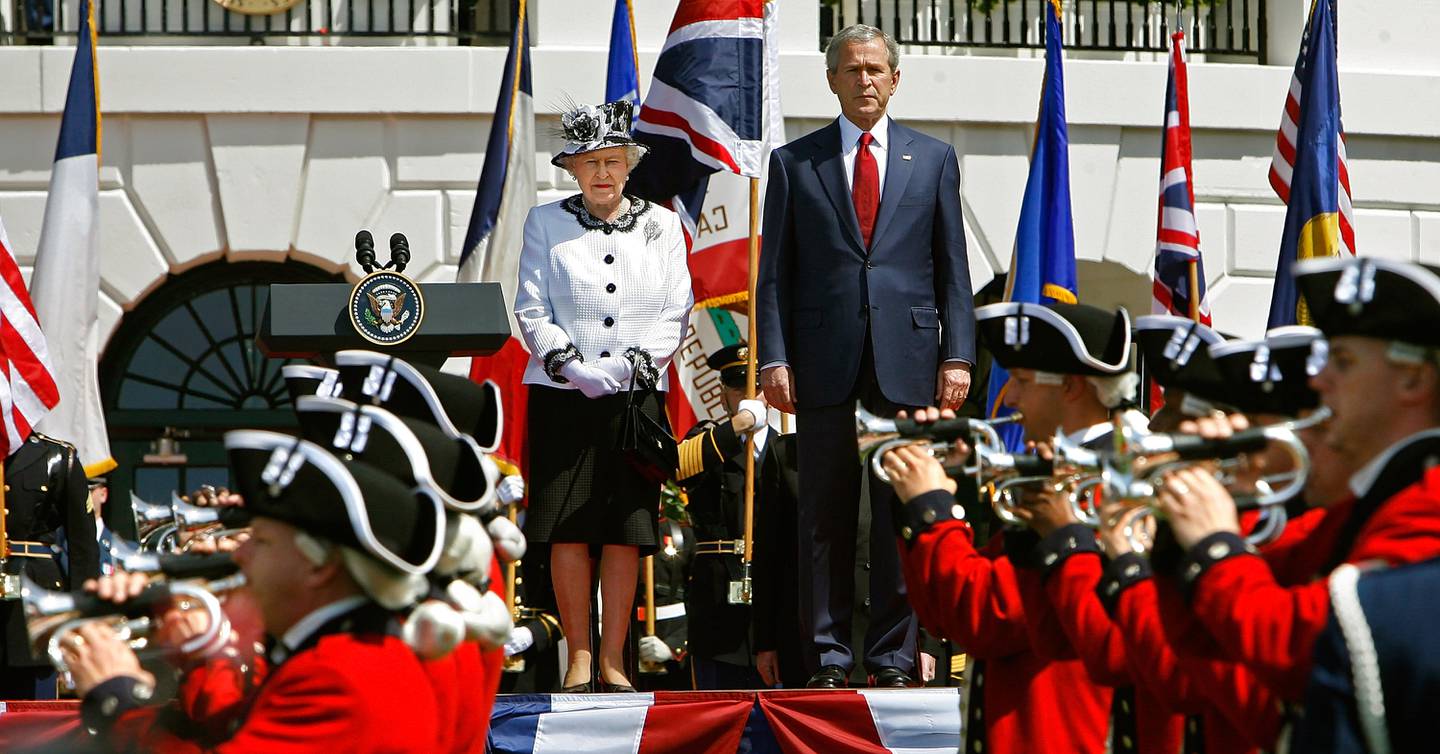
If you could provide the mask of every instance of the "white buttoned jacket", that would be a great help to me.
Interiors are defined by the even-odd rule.
[[[592,217],[584,208],[580,194],[563,200],[534,207],[526,219],[514,314],[531,356],[524,377],[524,383],[574,389],[558,372],[573,357],[592,364],[605,357],[639,356],[643,381],[668,390],[667,367],[684,339],[693,302],[685,242],[678,216],[674,212],[631,196],[629,209],[611,225]],[[614,374],[615,360],[611,358],[608,371]],[[625,367],[623,377],[632,375]]]

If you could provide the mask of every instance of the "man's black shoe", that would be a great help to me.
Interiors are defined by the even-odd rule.
[[[818,689],[842,689],[848,686],[848,674],[843,667],[836,665],[824,665],[807,682],[807,688]]]
[[[917,686],[915,682],[909,674],[897,667],[882,667],[875,671],[870,678],[871,686],[877,688],[905,688]]]

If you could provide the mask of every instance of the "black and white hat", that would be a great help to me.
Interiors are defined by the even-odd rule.
[[[1226,381],[1209,355],[1209,346],[1226,341],[1226,337],[1206,325],[1187,318],[1170,315],[1145,315],[1134,320],[1134,339],[1144,362],[1147,373],[1163,387],[1181,390],[1202,400],[1225,403]]]
[[[975,312],[981,338],[998,363],[1006,369],[1024,368],[1054,373],[1094,376],[1113,376],[1129,371],[1131,336],[1129,314],[1122,306],[1113,312],[1083,304],[1005,302],[978,307]]]
[[[292,402],[298,402],[299,397],[316,395],[331,396],[338,394],[339,386],[339,374],[337,370],[314,365],[292,364],[282,367],[282,374]]]
[[[1223,402],[1243,412],[1297,416],[1304,411],[1318,407],[1320,403],[1318,394],[1310,387],[1309,380],[1323,368],[1327,352],[1325,338],[1318,329],[1304,326],[1288,326],[1272,329],[1262,340],[1234,340],[1212,345],[1209,349],[1210,356],[1226,381],[1226,395]]]
[[[341,399],[307,395],[296,402],[296,410],[304,437],[346,460],[358,460],[392,474],[409,486],[424,485],[431,486],[448,509],[465,512],[477,512],[493,506],[494,491],[486,476],[479,448],[468,438],[452,438],[430,423],[398,416],[383,408],[358,404]]]
[[[1297,285],[1315,325],[1329,338],[1348,335],[1369,337],[1427,348],[1440,348],[1440,269],[1426,265],[1371,257],[1332,257],[1299,261],[1295,267]]]
[[[482,452],[493,452],[498,448],[503,428],[503,409],[498,385],[488,380],[481,384],[431,368],[412,364],[388,355],[370,351],[338,351],[335,358],[342,386],[340,397],[357,403],[382,406],[396,415],[432,423],[453,438],[471,437]]]
[[[551,158],[553,165],[564,168],[564,158],[575,155],[615,146],[632,146],[637,148],[642,158],[649,149],[631,137],[634,106],[629,100],[618,100],[597,106],[581,105],[572,108],[561,115],[561,130],[556,134],[565,139],[565,146]]]
[[[224,439],[228,459],[247,514],[273,518],[330,541],[362,552],[401,574],[420,575],[431,570],[440,557],[445,529],[445,509],[439,497],[427,486],[410,486],[382,470],[361,462],[341,460],[317,444],[283,434],[257,430],[228,431]]]

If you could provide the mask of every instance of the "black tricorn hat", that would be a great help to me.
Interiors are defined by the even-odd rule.
[[[296,403],[301,396],[323,395],[328,396],[338,393],[339,372],[334,369],[314,365],[292,364],[282,367],[283,377],[292,402]]]
[[[981,338],[998,363],[1006,369],[1025,368],[1055,373],[1095,376],[1114,376],[1128,371],[1131,338],[1129,314],[1122,306],[1113,312],[1083,304],[1005,302],[978,307],[975,312]]]
[[[1263,340],[1234,340],[1210,346],[1210,355],[1226,380],[1227,397],[1223,402],[1245,412],[1297,416],[1302,412],[1320,405],[1319,394],[1310,387],[1309,381],[1323,365],[1326,352],[1326,342],[1322,333],[1316,328],[1301,326],[1289,326],[1272,329]]]
[[[1440,269],[1427,265],[1369,257],[1329,257],[1298,262],[1294,268],[1297,285],[1315,325],[1329,338],[1351,335],[1401,342],[1428,348],[1440,348]]]
[[[452,438],[433,425],[419,420],[400,417],[383,408],[358,404],[342,399],[307,395],[296,402],[296,410],[303,436],[346,460],[358,460],[390,473],[409,486],[426,485],[432,487],[448,509],[467,512],[481,511],[493,502],[493,490],[484,472],[481,452],[470,437]]]
[[[722,384],[729,388],[741,389],[745,387],[749,356],[748,344],[742,341],[724,347],[707,356],[707,366],[719,374]]]
[[[408,486],[387,472],[361,462],[340,460],[319,445],[287,435],[257,429],[227,432],[224,439],[229,461],[247,514],[277,519],[329,541],[359,550],[400,573],[416,575],[428,572],[436,564],[444,543],[445,509],[436,493],[423,486]]]
[[[1226,338],[1212,328],[1190,319],[1171,315],[1146,315],[1134,319],[1134,338],[1149,375],[1164,387],[1182,390],[1206,401],[1226,403],[1226,380],[1210,357],[1208,349],[1211,345],[1224,342]]]
[[[342,386],[340,397],[360,404],[379,405],[400,416],[432,423],[452,437],[470,436],[483,452],[493,452],[498,448],[503,428],[503,409],[498,386],[492,380],[477,384],[467,378],[445,373],[429,367],[414,365],[392,356],[370,351],[350,350],[337,352],[335,358]]]

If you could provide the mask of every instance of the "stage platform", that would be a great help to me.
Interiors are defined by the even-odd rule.
[[[487,750],[496,754],[732,754],[950,754],[960,749],[960,697],[955,688],[923,689],[783,690],[752,692],[663,692],[624,694],[546,694],[498,696],[493,712]],[[52,702],[0,702],[0,752],[20,752],[36,746],[57,752],[64,742],[81,736],[77,701]]]

